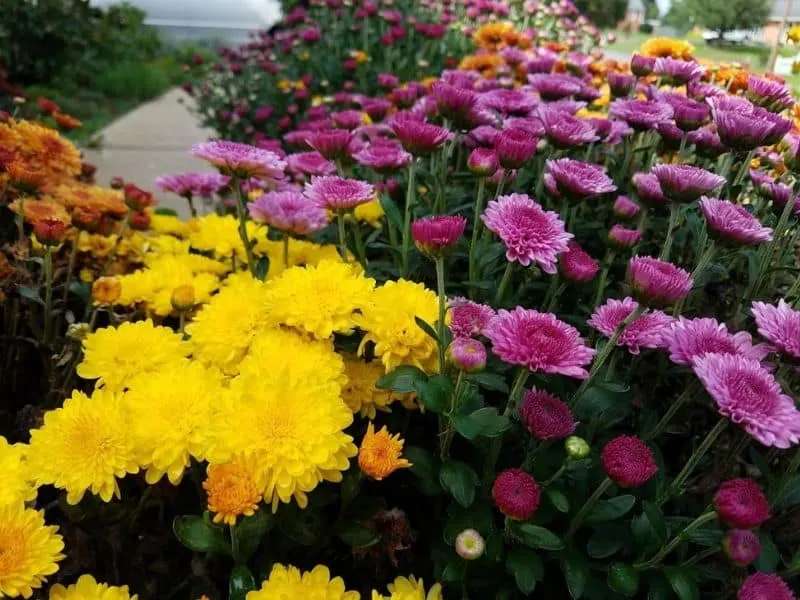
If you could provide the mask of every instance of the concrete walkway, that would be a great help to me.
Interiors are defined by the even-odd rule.
[[[85,149],[84,153],[87,161],[97,165],[97,183],[106,186],[112,177],[119,176],[155,193],[162,206],[174,209],[183,217],[188,216],[188,208],[185,200],[177,196],[157,191],[153,183],[157,176],[164,174],[211,170],[205,162],[190,156],[187,151],[195,143],[207,140],[213,133],[198,126],[197,117],[188,110],[192,105],[193,99],[182,90],[176,88],[156,99],[137,108],[106,127],[101,133],[103,140],[101,149]]]

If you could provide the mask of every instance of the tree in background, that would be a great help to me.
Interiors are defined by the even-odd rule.
[[[628,4],[628,0],[575,0],[575,4],[581,12],[591,19],[596,26],[600,28],[614,28],[618,22],[624,18]]]
[[[699,25],[709,30],[717,32],[720,39],[727,32],[739,29],[749,30],[763,26],[767,21],[771,11],[771,0],[701,0],[676,0],[667,16],[667,23],[683,29],[688,25]]]

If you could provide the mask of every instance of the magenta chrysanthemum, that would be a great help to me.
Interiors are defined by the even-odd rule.
[[[641,211],[641,206],[628,198],[627,196],[621,195],[615,201],[613,208],[614,215],[619,218],[628,220],[633,219],[639,215]]]
[[[759,572],[751,575],[744,581],[737,594],[737,600],[796,600],[796,598],[787,584],[777,575],[773,573],[765,573]]]
[[[458,369],[470,373],[482,370],[485,366],[487,358],[487,351],[485,346],[481,341],[467,337],[455,337],[448,347],[446,353],[448,362],[453,365]]]
[[[471,337],[484,334],[485,331],[495,314],[494,310],[489,306],[480,304],[462,297],[451,298],[449,303],[450,321],[450,328],[455,338],[464,337]]]
[[[639,354],[641,348],[657,349],[665,346],[664,334],[675,319],[657,310],[644,313],[626,326],[616,343],[619,346],[627,346],[631,354]],[[611,337],[619,326],[639,307],[639,303],[628,296],[622,300],[610,299],[603,305],[596,308],[588,322],[589,325],[607,337]]]
[[[251,217],[255,222],[264,223],[278,230],[296,235],[309,235],[327,226],[329,221],[326,210],[298,192],[290,191],[266,193],[247,205]]]
[[[512,169],[517,169],[523,167],[526,163],[532,159],[536,152],[538,140],[529,132],[520,128],[513,128],[502,132],[498,138],[495,147],[500,164],[505,168]]]
[[[726,200],[703,197],[699,203],[701,211],[706,219],[710,234],[719,241],[734,245],[744,245],[759,244],[772,241],[772,228],[763,227],[756,217],[749,212],[743,207]]]
[[[710,353],[738,355],[747,358],[760,361],[769,353],[769,348],[762,344],[754,345],[749,332],[739,332],[731,334],[724,323],[720,323],[714,318],[702,318],[688,319],[681,317],[673,323],[664,334],[664,338],[671,360],[678,365],[691,366],[696,358]]]
[[[208,198],[212,196],[222,188],[228,185],[230,178],[226,176],[216,173],[196,172],[198,173],[189,173],[165,175],[156,178],[155,185],[163,191],[170,192],[183,197],[203,197]]]
[[[690,82],[700,79],[707,69],[695,61],[688,61],[677,59],[670,57],[663,57],[657,59],[654,66],[654,72],[659,75],[667,81],[677,85],[684,85]]]
[[[558,197],[565,197],[571,200],[576,201],[592,198],[615,191],[617,187],[602,167],[596,164],[567,158],[558,159],[546,161],[546,172],[544,178],[545,186],[552,195]]]
[[[391,124],[392,129],[405,150],[416,156],[427,155],[431,153],[452,136],[451,132],[444,128],[408,117],[403,118],[395,118]]]
[[[726,481],[720,486],[714,497],[714,506],[720,521],[731,527],[743,529],[751,529],[759,526],[768,520],[771,516],[769,504],[765,495],[757,483],[750,478],[738,478]]]
[[[620,249],[629,249],[634,247],[642,239],[642,234],[639,230],[628,228],[618,224],[614,224],[610,229],[608,235],[608,240],[611,245]]]
[[[598,262],[582,249],[578,243],[573,240],[569,240],[567,251],[559,256],[559,271],[562,277],[568,281],[574,283],[584,283],[592,280],[599,271],[599,266]]]
[[[463,235],[466,225],[466,220],[463,216],[445,215],[437,215],[417,219],[411,225],[411,235],[417,247],[423,252],[430,254],[438,254],[447,248],[456,244]]]
[[[490,323],[485,334],[492,343],[494,352],[506,363],[525,366],[534,372],[555,373],[581,379],[588,379],[588,372],[584,367],[590,363],[596,351],[586,346],[577,329],[557,319],[555,315],[518,307],[511,311],[500,310]]]
[[[323,176],[321,177],[313,177],[310,183],[305,183],[305,195],[312,201],[325,208],[336,211],[351,209],[359,205],[372,201],[375,196],[374,187],[370,184],[359,180],[345,179],[335,176]]]
[[[532,517],[538,508],[540,502],[541,488],[532,476],[519,468],[513,468],[502,472],[498,475],[492,487],[492,497],[498,509],[507,517],[513,520],[526,520]]]
[[[468,169],[475,175],[486,177],[490,177],[496,172],[499,167],[499,159],[496,151],[492,148],[476,147],[470,154],[468,158],[467,165]]]
[[[333,161],[338,160],[344,160],[349,158],[354,150],[353,143],[353,135],[350,131],[338,129],[325,130],[310,132],[306,138],[306,143],[325,158]]]
[[[800,413],[789,396],[783,393],[776,378],[756,360],[729,354],[708,354],[694,359],[694,371],[707,391],[715,401],[721,414],[740,426],[751,436],[766,446],[785,448],[800,443]]]
[[[622,487],[629,488],[636,487],[644,484],[656,474],[658,469],[651,450],[641,439],[635,436],[622,435],[613,439],[606,444],[601,454],[601,462],[604,470],[610,479]]]
[[[412,156],[407,152],[397,142],[383,142],[371,144],[353,155],[358,163],[382,173],[388,173],[407,166],[412,161]]]
[[[753,302],[752,308],[759,334],[770,342],[781,354],[800,360],[800,311],[795,311],[785,300],[780,299],[776,307],[762,302]]]
[[[672,264],[653,257],[642,257],[636,256],[629,261],[628,272],[628,280],[638,299],[648,305],[658,306],[672,304],[685,298],[691,290],[693,284],[693,280],[688,272]]]
[[[635,173],[632,178],[633,185],[636,189],[638,197],[645,205],[656,208],[666,205],[669,201],[664,194],[661,188],[658,178],[653,173]]]
[[[219,169],[222,174],[244,179],[254,177],[273,180],[282,178],[286,163],[278,155],[273,152],[237,142],[225,141],[213,141],[196,144],[192,147],[190,152],[194,156],[205,160]]]
[[[286,158],[289,170],[309,176],[319,176],[330,175],[336,172],[336,165],[331,161],[322,156],[319,152],[313,151],[301,152],[288,155]]]
[[[656,177],[665,196],[671,201],[685,203],[692,202],[724,184],[726,179],[699,167],[683,164],[661,164],[653,167],[651,171]]]
[[[576,427],[576,423],[571,410],[567,404],[555,396],[543,390],[538,390],[534,387],[524,395],[523,399],[519,406],[519,412],[522,421],[533,437],[541,441],[546,441],[566,438],[574,433]]]
[[[722,543],[724,552],[735,565],[740,566],[746,566],[758,559],[761,553],[761,545],[758,536],[751,531],[742,529],[734,529],[729,532]]]
[[[565,231],[565,227],[557,213],[545,210],[537,203],[525,194],[504,195],[489,203],[482,217],[488,229],[496,233],[506,246],[506,260],[519,262],[522,266],[528,266],[533,262],[537,264],[547,273],[552,274],[556,272],[556,263],[558,255],[566,251],[568,242],[573,236]]]

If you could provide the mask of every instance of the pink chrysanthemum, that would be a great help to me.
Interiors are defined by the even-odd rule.
[[[781,298],[776,306],[760,302],[753,302],[752,311],[755,318],[759,334],[766,339],[781,353],[800,360],[800,311],[795,311]]]
[[[763,227],[756,217],[749,212],[743,207],[726,200],[704,197],[699,202],[700,208],[706,220],[711,236],[721,242],[733,245],[753,245],[772,241],[772,228]]]
[[[487,352],[485,346],[481,341],[467,337],[456,337],[450,344],[447,349],[447,361],[458,369],[470,373],[482,370],[485,366],[487,358]]]
[[[222,188],[228,185],[230,178],[226,176],[216,173],[196,172],[198,173],[189,173],[165,175],[156,178],[155,185],[163,191],[170,192],[183,197],[210,197]]]
[[[350,179],[344,179],[337,176],[323,176],[321,177],[313,177],[310,183],[305,183],[305,195],[312,201],[325,208],[336,211],[352,209],[359,205],[372,201],[375,195],[373,186],[367,182]]]
[[[514,468],[501,472],[496,478],[492,488],[492,497],[498,509],[508,518],[514,520],[527,520],[534,515],[540,503],[541,488],[531,475],[519,468]]]
[[[336,172],[336,165],[331,161],[322,156],[318,151],[310,151],[308,152],[301,152],[288,155],[286,158],[289,170],[309,176],[319,176],[330,175]]]
[[[658,469],[651,450],[641,439],[635,436],[621,435],[608,442],[601,453],[601,460],[603,468],[609,478],[622,487],[629,488],[636,487],[644,484],[656,474]]]
[[[787,584],[777,575],[773,573],[765,573],[759,572],[751,575],[744,581],[737,594],[737,600],[796,600],[796,598]]]
[[[596,351],[585,345],[577,329],[557,319],[555,315],[518,307],[511,311],[500,310],[490,323],[485,334],[492,343],[494,351],[504,362],[528,367],[532,372],[556,373],[580,379],[588,379],[588,373],[584,366],[590,363]]]
[[[585,252],[577,242],[569,240],[567,251],[559,256],[559,270],[563,278],[568,281],[574,283],[585,283],[592,280],[599,271],[599,264],[589,254]]]
[[[693,280],[688,272],[672,264],[653,257],[643,257],[635,256],[629,261],[628,272],[628,280],[638,299],[648,305],[656,306],[669,305],[684,299],[690,292],[693,284]]]
[[[674,319],[661,311],[648,311],[626,326],[616,343],[619,346],[627,346],[631,354],[639,354],[641,348],[648,348],[653,349],[665,347],[664,334]],[[610,299],[603,305],[596,308],[588,322],[589,325],[607,337],[611,337],[619,326],[639,307],[639,303],[628,296],[622,300]]]
[[[766,446],[787,448],[800,442],[800,413],[789,396],[783,393],[776,378],[756,360],[729,354],[708,354],[694,359],[694,371],[708,392],[716,402],[720,413],[741,427],[751,436]]]
[[[742,529],[734,529],[729,532],[722,543],[724,552],[735,565],[744,567],[758,559],[761,553],[761,545],[758,536],[751,531]]]
[[[437,215],[417,219],[411,225],[411,235],[417,247],[426,254],[436,255],[456,244],[463,235],[466,225],[466,220],[463,216]]]
[[[608,240],[611,245],[620,249],[629,249],[634,247],[641,240],[642,234],[639,230],[628,228],[618,224],[614,224],[610,229],[608,235]]]
[[[751,529],[759,526],[768,520],[771,516],[769,504],[765,495],[757,483],[750,478],[739,478],[726,481],[720,486],[714,497],[714,505],[720,520],[725,524],[731,527],[743,529]]]
[[[506,246],[506,257],[508,261],[515,261],[526,267],[534,262],[540,266],[544,272],[551,274],[556,273],[556,263],[558,255],[566,251],[568,241],[574,236],[565,231],[565,227],[557,213],[545,210],[537,203],[525,194],[510,194],[489,202],[482,218],[488,229],[496,233]]]
[[[429,155],[453,135],[448,129],[407,117],[393,119],[390,125],[405,150],[416,156]]]
[[[194,156],[205,160],[219,169],[222,174],[243,179],[251,177],[273,180],[281,179],[287,163],[273,152],[237,142],[225,141],[212,141],[195,144],[191,149],[190,153]]]
[[[494,316],[495,312],[491,307],[477,303],[462,297],[457,297],[450,300],[449,304],[450,318],[450,328],[455,338],[464,337],[471,337],[483,334]]]
[[[640,205],[636,203],[626,196],[622,195],[615,200],[613,208],[614,215],[619,218],[629,220],[638,216],[642,210]]]
[[[571,410],[567,404],[555,396],[544,390],[537,390],[535,387],[525,394],[519,408],[521,420],[534,438],[541,441],[546,441],[566,438],[574,433],[576,427],[576,423]]]
[[[725,325],[712,318],[703,318],[687,319],[681,316],[677,321],[673,322],[664,334],[664,340],[672,361],[677,364],[687,366],[692,365],[695,358],[711,353],[738,355],[751,359],[759,361],[763,360],[770,350],[766,345],[762,344],[753,345],[751,335],[747,332],[730,333]]]
[[[247,205],[251,217],[255,222],[264,223],[278,230],[296,235],[309,235],[324,228],[329,223],[327,211],[298,192],[290,191],[266,193]]]

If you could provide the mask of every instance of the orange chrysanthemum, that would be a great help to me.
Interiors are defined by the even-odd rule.
[[[78,208],[122,218],[128,211],[121,191],[108,188],[104,188],[75,183],[61,185],[54,189],[51,195],[52,198],[70,209]]]
[[[31,198],[27,198],[23,200],[17,198],[10,206],[11,210],[18,214],[23,213],[25,221],[32,224],[45,219],[54,219],[69,223],[70,219],[68,212],[59,204],[50,200],[38,200]]]
[[[495,76],[497,69],[505,65],[505,61],[500,55],[494,54],[477,54],[464,57],[458,67],[461,70],[472,70],[480,72],[484,77],[491,78]]]
[[[413,466],[410,462],[401,456],[404,444],[404,440],[400,438],[399,434],[390,435],[385,425],[379,432],[374,432],[374,425],[370,423],[367,431],[362,440],[358,456],[359,466],[363,473],[376,480],[381,480],[400,468],[407,468]]]
[[[258,475],[253,460],[249,460],[239,454],[226,463],[208,466],[207,477],[203,484],[208,496],[208,510],[214,514],[213,521],[217,523],[223,522],[229,525],[235,525],[238,516],[252,516],[257,509],[262,496],[263,482],[257,482]]]
[[[513,25],[509,22],[490,22],[478,28],[473,34],[472,38],[474,44],[478,47],[493,51],[499,49],[504,44],[504,36],[508,36],[512,33],[516,33]]]

